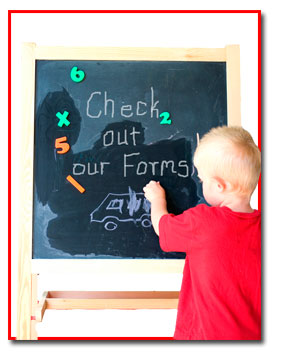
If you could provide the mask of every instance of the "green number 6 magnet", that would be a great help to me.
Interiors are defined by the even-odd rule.
[[[71,78],[73,81],[78,83],[84,80],[85,76],[85,75],[84,71],[80,70],[78,70],[78,67],[74,66],[71,70],[70,74]]]

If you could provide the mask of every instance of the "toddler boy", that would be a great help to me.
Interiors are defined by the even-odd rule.
[[[159,238],[161,248],[165,251],[177,251],[186,253],[186,257],[180,294],[174,339],[183,340],[261,340],[261,212],[250,207],[250,198],[258,182],[261,166],[260,152],[249,133],[240,127],[230,127],[224,126],[211,129],[200,141],[194,155],[194,163],[203,187],[203,195],[211,207],[201,204],[188,210],[177,216],[168,213],[165,192],[158,182],[150,181],[144,188],[145,197],[151,202],[151,216],[153,227]]]

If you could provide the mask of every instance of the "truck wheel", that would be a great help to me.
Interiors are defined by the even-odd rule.
[[[117,228],[117,224],[115,222],[109,221],[105,223],[104,228],[108,231],[112,231],[116,229]]]
[[[151,221],[147,218],[144,218],[141,223],[143,227],[147,228],[152,226],[152,225]]]

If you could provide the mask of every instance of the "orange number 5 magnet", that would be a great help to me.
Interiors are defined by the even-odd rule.
[[[70,148],[70,145],[64,141],[67,141],[67,137],[65,135],[64,137],[58,138],[55,141],[55,148],[61,150],[57,150],[57,153],[60,154],[64,154],[68,152]]]

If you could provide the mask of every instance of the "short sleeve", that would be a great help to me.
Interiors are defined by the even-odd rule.
[[[160,246],[163,251],[169,252],[173,251],[182,252],[188,252],[191,246],[192,241],[195,233],[195,226],[194,215],[191,209],[190,209],[177,216],[169,214],[162,216],[159,222],[159,238]]]

